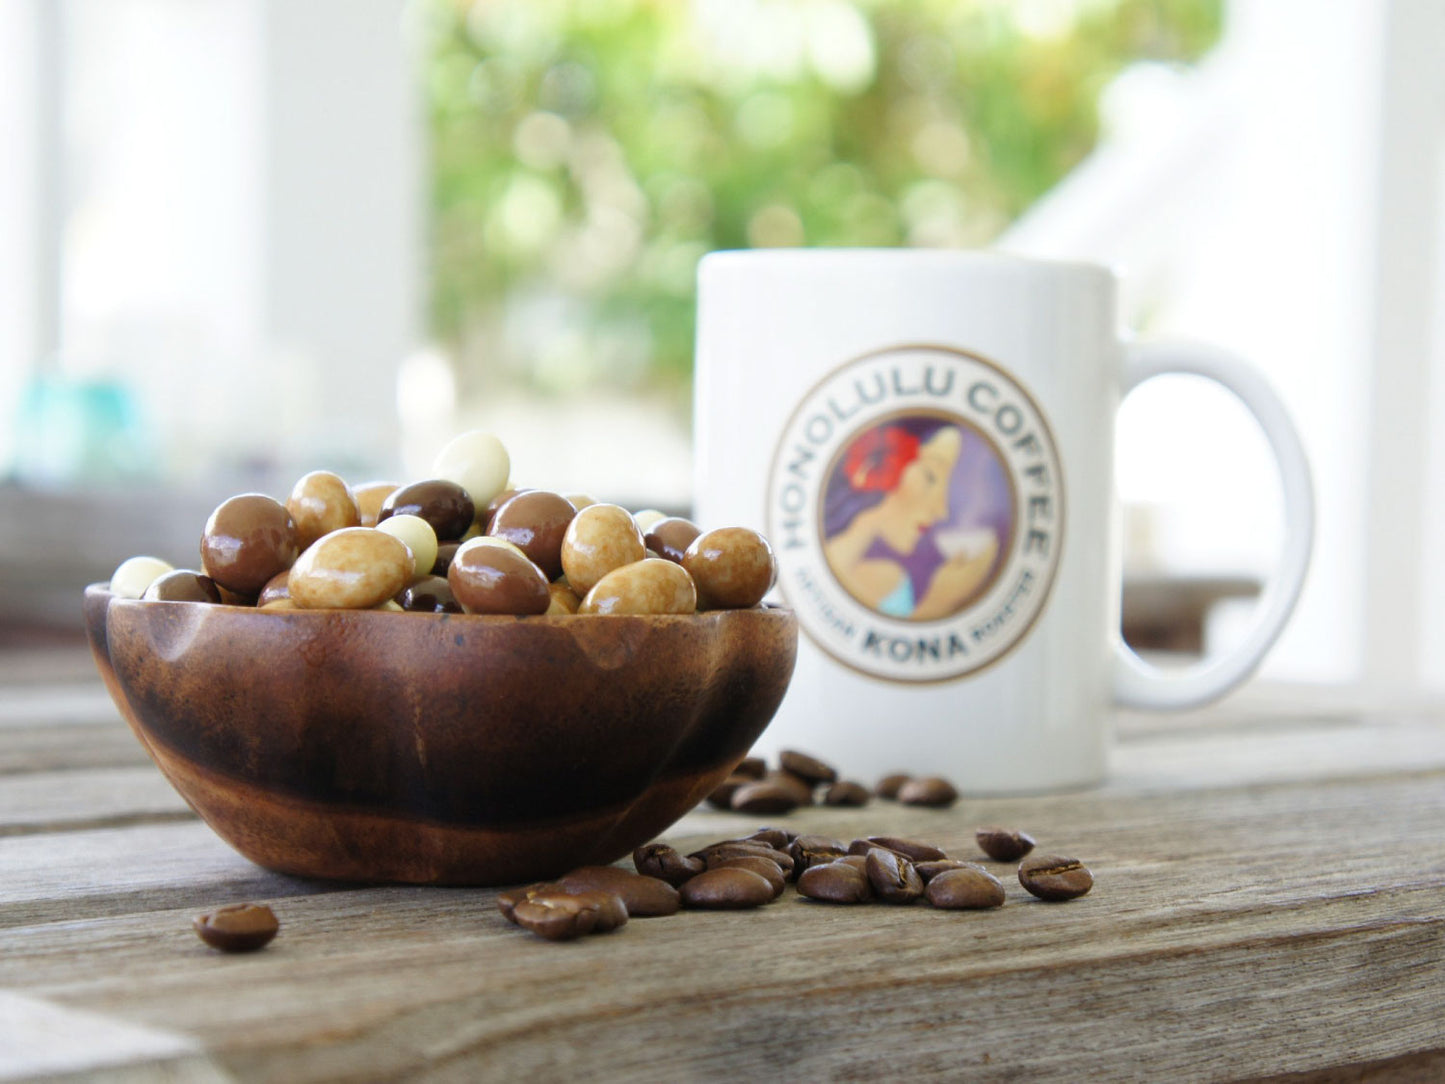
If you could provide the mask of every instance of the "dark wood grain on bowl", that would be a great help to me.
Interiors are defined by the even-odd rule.
[[[200,604],[116,600],[101,608],[87,597],[93,644],[103,643],[118,703],[171,783],[225,839],[259,863],[289,872],[348,879],[496,883],[553,875],[576,863],[612,861],[659,832],[704,796],[749,749],[773,715],[792,674],[797,628],[791,612],[774,609],[724,611],[687,617],[510,618],[365,612],[265,612]]]

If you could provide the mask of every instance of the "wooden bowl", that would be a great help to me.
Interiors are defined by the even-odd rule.
[[[86,623],[98,667],[123,715],[168,780],[220,836],[257,864],[286,873],[351,881],[502,885],[556,876],[577,865],[612,862],[658,834],[721,783],[770,721],[793,674],[798,626],[790,610],[766,608],[676,616],[495,617],[355,611],[264,611],[196,603],[124,600],[95,584],[85,594]]]

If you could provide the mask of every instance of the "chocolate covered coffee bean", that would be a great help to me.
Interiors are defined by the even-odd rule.
[[[396,597],[396,601],[404,611],[419,613],[463,613],[463,608],[457,601],[446,577],[432,575],[423,577],[407,585]]]
[[[647,548],[668,560],[681,564],[688,546],[702,533],[699,527],[690,520],[680,517],[668,517],[654,522],[649,529],[644,532],[644,541]]]
[[[426,520],[432,527],[438,541],[448,541],[461,538],[473,524],[475,513],[475,503],[469,493],[457,483],[444,479],[428,479],[403,486],[389,494],[381,507],[378,517],[378,525],[394,515],[414,515]]]
[[[684,554],[682,564],[697,585],[700,609],[750,608],[760,602],[774,583],[776,568],[771,547],[759,533],[743,527],[724,527],[705,532],[690,544]]]
[[[550,601],[546,614],[553,615],[576,614],[582,601],[576,594],[565,582],[554,581],[548,585]]]
[[[412,579],[433,574],[439,545],[434,531],[429,522],[419,516],[408,514],[392,515],[379,523],[376,529],[395,537],[405,544],[413,557]]]
[[[136,556],[127,559],[120,564],[113,573],[108,586],[109,591],[118,598],[138,599],[142,597],[149,586],[159,577],[174,570],[172,565],[158,558],[147,556]]]
[[[332,472],[322,470],[308,473],[296,482],[285,504],[296,526],[298,547],[303,550],[325,534],[342,528],[362,525],[359,507],[353,493],[341,477]]]
[[[203,569],[220,587],[253,599],[274,575],[292,566],[299,552],[296,527],[293,518],[284,506],[269,496],[249,492],[229,498],[214,510],[205,525],[200,547]]]
[[[448,571],[448,582],[456,599],[468,614],[540,614],[546,612],[551,602],[548,581],[541,571],[513,545],[479,536],[463,544],[454,556]]]
[[[142,598],[148,601],[176,601],[220,604],[222,600],[219,590],[213,580],[192,570],[174,570],[159,577],[148,586]]]
[[[406,585],[412,576],[413,559],[411,551],[398,539],[375,528],[353,527],[333,532],[318,540],[301,555],[292,566],[288,580],[291,601],[300,609],[370,609],[388,601]]]
[[[680,566],[660,558],[647,558],[615,569],[603,576],[586,594],[575,612],[582,614],[690,614],[695,612],[697,599],[695,587],[688,573]]]
[[[562,573],[561,550],[564,536],[577,511],[572,504],[559,494],[544,490],[524,490],[516,493],[495,509],[486,528],[486,534],[510,541],[519,547],[528,558],[538,565],[549,580],[554,580]]]
[[[359,519],[358,526],[371,527],[376,526],[382,505],[390,494],[400,487],[399,483],[387,481],[372,481],[352,487],[352,493],[358,507]]]
[[[645,559],[645,547],[642,535],[631,515],[626,509],[614,504],[593,504],[579,511],[568,526],[562,543],[561,556],[563,570],[572,589],[584,597],[605,575],[613,570]]]
[[[511,469],[510,458],[501,441],[491,432],[474,430],[457,435],[444,446],[433,461],[432,470],[434,477],[454,482],[468,493],[479,510],[485,509],[492,500],[507,487]]]

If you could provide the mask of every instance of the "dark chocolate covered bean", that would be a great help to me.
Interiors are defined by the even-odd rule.
[[[431,526],[439,542],[459,539],[472,525],[475,514],[475,505],[469,493],[455,482],[440,478],[434,478],[405,485],[390,493],[382,504],[378,516],[379,523],[394,515],[415,515],[427,521]]]
[[[396,598],[402,609],[408,612],[433,613],[462,613],[463,609],[455,597],[447,579],[436,575],[430,575],[415,581],[403,588]]]

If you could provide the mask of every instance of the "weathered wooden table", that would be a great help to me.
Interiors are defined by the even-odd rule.
[[[490,890],[335,886],[270,874],[234,854],[193,816],[149,763],[107,700],[84,655],[53,651],[0,658],[0,1079],[64,1076],[140,1080],[520,1079],[703,1080],[1439,1080],[1445,1079],[1445,708],[1430,704],[1369,711],[1339,695],[1257,688],[1214,710],[1176,719],[1123,717],[1113,780],[1102,790],[1042,797],[963,801],[946,813],[875,803],[861,810],[808,810],[784,823],[845,838],[880,832],[917,836],[969,856],[974,826],[997,822],[1029,828],[1048,850],[1081,856],[1097,874],[1094,892],[1067,905],[1035,902],[1010,880],[1008,904],[994,913],[815,905],[792,894],[760,911],[637,919],[615,934],[547,944],[501,921]],[[284,927],[264,953],[228,958],[205,948],[189,929],[191,916],[216,904],[269,901]],[[744,834],[757,819],[697,811],[667,836],[683,844]]]

